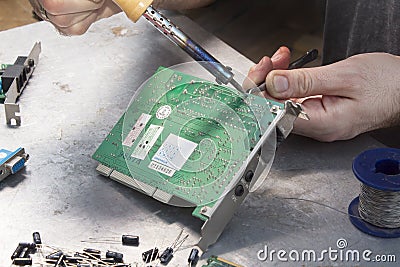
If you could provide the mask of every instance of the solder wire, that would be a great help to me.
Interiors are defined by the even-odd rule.
[[[358,208],[360,216],[363,220],[376,226],[380,227],[393,229],[394,228],[400,228],[400,191],[383,191],[369,186],[365,184],[361,184],[361,192],[359,196],[360,203]]]

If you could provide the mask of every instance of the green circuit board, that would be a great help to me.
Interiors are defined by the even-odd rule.
[[[3,104],[5,100],[5,94],[2,88],[2,85],[1,76],[4,71],[9,65],[10,64],[0,64],[0,104]]]
[[[215,84],[174,70],[161,67],[142,87],[131,102],[126,112],[120,119],[94,154],[93,158],[102,164],[146,184],[192,203],[196,209],[193,215],[205,220],[199,212],[199,207],[212,204],[222,195],[234,176],[245,163],[250,153],[275,117],[278,110],[283,109],[283,104],[253,95],[244,94],[232,88]]]
[[[242,266],[224,259],[216,256],[211,256],[207,261],[207,265],[203,265],[203,267],[244,267]]]

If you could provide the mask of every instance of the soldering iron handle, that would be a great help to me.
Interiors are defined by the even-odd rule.
[[[317,49],[313,49],[311,50],[310,50],[304,55],[298,59],[289,64],[288,70],[295,69],[300,68],[309,63],[317,59],[318,55],[318,51]]]
[[[148,7],[152,4],[153,0],[113,0],[126,14],[129,19],[135,22],[137,22],[142,15],[144,14]]]

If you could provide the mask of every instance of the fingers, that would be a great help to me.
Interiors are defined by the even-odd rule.
[[[45,9],[48,14],[55,15],[63,15],[67,14],[80,13],[85,11],[89,11],[98,9],[103,6],[105,0],[38,0],[39,4]]]
[[[72,26],[86,19],[92,14],[96,11],[85,11],[83,12],[70,14],[60,15],[53,15],[48,13],[47,16],[50,21],[56,26],[60,28],[67,28]]]
[[[88,29],[92,23],[102,18],[105,18],[117,13],[120,11],[119,7],[111,1],[106,1],[103,6],[96,10],[82,12],[73,14],[59,15],[56,16],[48,15],[50,20],[56,27],[60,32],[66,35],[79,35],[85,33]]]
[[[254,66],[250,68],[249,72],[244,82],[243,83],[243,88],[247,90],[248,89],[256,87],[257,85],[262,83],[264,80],[266,76],[273,68],[273,64],[270,58],[265,56],[266,57],[263,57],[259,63]]]
[[[290,52],[289,48],[283,46],[279,48],[271,58],[271,60],[273,64],[273,69],[287,69],[290,63],[291,52]]]
[[[290,50],[286,47],[280,47],[271,58],[266,56],[261,59],[260,62],[251,68],[250,69],[248,74],[243,84],[243,89],[249,89],[254,87],[264,82],[265,78],[270,71],[274,69],[284,69],[288,67],[290,59]]]
[[[273,96],[280,99],[296,98],[319,95],[334,95],[348,97],[353,97],[355,92],[359,89],[360,85],[357,82],[360,76],[356,66],[349,66],[348,62],[342,61],[337,63],[321,67],[290,70],[276,70],[269,73],[266,79],[267,88],[269,93]],[[347,90],[349,89],[356,89],[354,90]]]

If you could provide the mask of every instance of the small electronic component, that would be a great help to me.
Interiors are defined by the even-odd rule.
[[[25,88],[37,65],[39,60],[39,55],[41,51],[41,43],[37,42],[32,49],[28,56],[19,56],[13,64],[2,64],[0,67],[0,74],[1,78],[0,89],[0,103],[4,103],[5,108],[6,120],[7,124],[10,125],[21,126],[21,121],[19,104],[16,103],[19,97],[22,93]]]
[[[100,259],[101,257],[101,251],[96,249],[89,248],[85,248],[84,250],[83,248],[83,252],[94,258]]]
[[[122,244],[128,246],[139,246],[139,236],[129,235],[122,235]]]
[[[86,248],[81,251],[83,252],[77,252],[73,253],[68,250],[69,252],[53,247],[54,246],[43,245],[39,232],[33,232],[33,243],[19,243],[17,247],[11,256],[14,265],[21,266],[28,265],[32,265],[32,258],[36,261],[33,262],[34,265],[60,267],[72,266],[89,267],[99,266],[104,267],[130,267],[134,265],[124,263],[122,253],[114,251],[107,251],[106,253],[94,248]],[[154,259],[158,258],[158,249],[155,256],[152,253],[149,257],[150,259]],[[31,254],[36,254],[36,256],[31,258]]]
[[[11,257],[12,260],[14,265],[22,266],[27,265],[32,265],[32,260],[30,256],[30,254],[35,253],[36,251],[36,244],[34,243],[19,243],[17,247],[13,253]]]
[[[29,158],[29,155],[25,152],[24,148],[18,148],[18,149],[12,152],[4,149],[0,149],[0,181],[4,179],[8,176],[16,173],[22,169]]]
[[[165,265],[166,265],[170,262],[174,255],[174,251],[178,250],[188,237],[190,235],[187,235],[181,239],[181,237],[183,233],[184,230],[182,229],[179,234],[170,247],[167,247],[161,254],[159,258],[160,258],[160,262]]]
[[[155,248],[149,250],[142,253],[142,258],[143,262],[148,263],[149,263],[155,260],[159,257],[159,250],[156,246]]]
[[[47,259],[58,259],[62,254],[63,256],[63,252],[60,250],[53,252],[45,257]]]
[[[190,253],[188,259],[188,266],[191,267],[195,266],[197,263],[199,259],[199,250],[195,248],[193,248]]]
[[[13,261],[13,265],[22,266],[28,265],[32,265],[32,258],[28,257],[30,258],[15,258]]]
[[[244,266],[240,265],[237,264],[224,259],[216,256],[211,256],[207,261],[207,265],[203,265],[203,267],[242,267]]]
[[[115,261],[113,262],[119,263],[123,263],[123,254],[118,252],[108,251],[106,253],[106,258],[111,258]]]
[[[41,237],[39,232],[34,232],[33,235],[33,242],[37,245],[41,245],[42,243]]]
[[[25,254],[28,253],[33,253],[35,250],[36,245],[32,243],[19,243],[17,247],[13,253],[11,257],[12,260],[16,258],[24,258]]]

